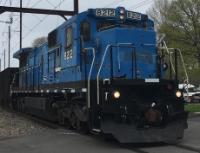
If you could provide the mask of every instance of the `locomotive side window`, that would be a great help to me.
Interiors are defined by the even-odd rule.
[[[60,52],[60,48],[57,48],[56,51],[56,56],[55,60],[56,58],[55,63],[56,68],[61,66],[61,58],[60,54],[61,56]]]
[[[80,26],[80,34],[83,38],[84,41],[89,41],[90,39],[90,25],[87,21],[83,21]]]
[[[27,58],[26,60],[27,57],[23,56],[20,58],[19,67],[21,68],[26,66],[26,62]]]
[[[41,69],[41,78],[43,76],[44,70],[44,57],[45,56],[41,55],[40,63]]]
[[[66,42],[65,47],[67,49],[72,47],[72,36],[73,38],[72,31],[72,27],[70,27],[66,29],[65,34],[65,36],[66,40],[65,38]]]
[[[54,73],[55,65],[55,52],[50,52],[48,55],[48,72],[50,73]]]
[[[65,30],[65,59],[67,59],[67,60],[72,58],[72,51],[73,37],[73,30],[71,26],[69,27]]]

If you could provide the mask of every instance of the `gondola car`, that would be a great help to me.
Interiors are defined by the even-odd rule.
[[[122,7],[114,8],[104,8],[90,9],[74,16],[48,34],[48,42],[36,48],[24,48],[18,51],[14,54],[14,58],[19,59],[20,65],[18,75],[19,86],[13,85],[11,86],[12,105],[14,109],[41,117],[49,120],[56,121],[62,124],[66,124],[75,129],[99,133],[112,136],[122,143],[144,142],[172,141],[183,138],[184,130],[187,123],[187,112],[184,111],[184,103],[182,95],[178,88],[178,84],[177,75],[168,79],[164,77],[165,73],[164,62],[158,51],[153,21],[148,18],[148,16],[140,13],[129,11]]]

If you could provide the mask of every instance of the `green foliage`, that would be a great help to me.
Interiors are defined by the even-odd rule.
[[[159,33],[164,33],[166,36],[165,40],[169,48],[180,48],[183,54],[189,74],[190,79],[194,80],[195,79],[200,79],[200,77],[196,76],[200,76],[200,72],[199,68],[200,68],[197,64],[200,63],[200,0],[175,0],[171,1],[165,0],[156,0],[154,5],[148,12],[149,16],[155,21],[155,25],[158,32]],[[183,74],[183,70],[181,68],[180,70],[180,76],[184,75]]]
[[[200,104],[186,104],[185,106],[185,110],[189,112],[200,112]]]
[[[44,43],[47,42],[47,38],[43,36],[43,37],[36,38],[33,42],[32,45],[34,47],[38,47]]]

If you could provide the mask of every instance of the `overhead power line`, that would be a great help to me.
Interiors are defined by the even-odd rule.
[[[53,3],[48,0],[45,1],[53,7],[56,7]]]
[[[30,6],[31,8],[35,7],[36,6],[41,2],[44,0],[38,0],[37,2]],[[20,18],[19,16],[18,18],[14,20],[14,22],[18,21]],[[28,7],[29,5],[28,3],[26,7]],[[29,0],[29,4],[30,2],[32,0]],[[25,15],[24,13],[23,16]]]
[[[50,15],[48,15],[44,16],[41,20],[40,18],[40,21],[31,28],[30,29],[23,37],[23,39],[24,39],[34,31],[41,23],[45,21],[45,19]],[[63,2],[67,0],[62,0],[59,4],[54,7],[54,9],[55,9],[61,6],[62,3],[65,3]]]
[[[132,5],[134,6],[129,7],[129,9],[136,9],[144,6],[154,1],[152,0],[142,0],[144,1],[140,1],[139,3]]]
[[[113,4],[118,4],[123,1],[125,0],[114,0],[114,1],[105,6],[105,7],[109,7],[115,5]]]
[[[5,0],[4,5],[6,5],[7,1],[8,0]]]
[[[32,0],[28,0],[26,6],[27,7],[28,7],[31,1]]]

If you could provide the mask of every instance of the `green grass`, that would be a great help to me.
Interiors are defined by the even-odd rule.
[[[185,110],[191,112],[200,112],[200,104],[185,104]]]

